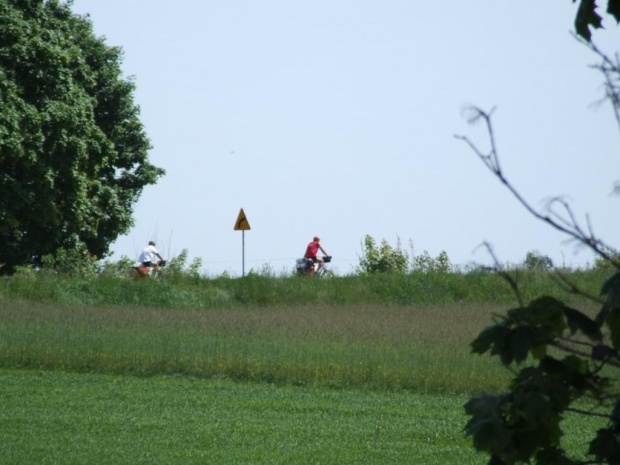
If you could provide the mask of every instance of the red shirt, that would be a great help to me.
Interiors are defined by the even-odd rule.
[[[317,253],[319,249],[319,242],[317,241],[312,241],[314,242],[309,243],[307,247],[306,254],[305,252],[304,258],[309,258],[316,259],[317,257]]]

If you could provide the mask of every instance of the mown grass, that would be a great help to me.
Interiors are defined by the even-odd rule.
[[[276,387],[272,385],[206,381],[185,378],[157,377],[148,379],[116,376],[0,369],[0,437],[0,455],[5,465],[38,464],[219,464],[390,464],[415,463],[429,465],[487,464],[489,458],[475,452],[461,431],[465,421],[462,405],[468,400],[465,394],[448,395],[356,390],[330,390],[302,387]],[[571,453],[583,454],[586,448],[584,431],[597,429],[599,420],[568,418],[563,443]]]

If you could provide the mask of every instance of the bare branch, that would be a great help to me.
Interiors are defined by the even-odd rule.
[[[488,242],[484,242],[483,244],[494,261],[495,267],[493,270],[501,276],[508,282],[512,289],[516,297],[520,307],[524,307],[524,300],[521,294],[518,284],[502,266],[496,256],[491,246]]]
[[[605,79],[604,90],[605,88],[605,96],[603,100],[609,100],[612,106],[616,121],[620,130],[620,59],[616,53],[615,57],[615,61],[600,50],[594,43],[586,41],[573,34],[573,37],[579,42],[587,47],[602,59],[602,63],[597,65],[592,65],[591,67],[600,71],[603,75]]]
[[[468,121],[473,122],[484,121],[491,145],[490,153],[484,154],[467,136],[454,136],[460,140],[465,141],[486,166],[513,195],[526,210],[536,218],[548,224],[553,228],[566,235],[571,239],[588,247],[597,255],[608,261],[620,271],[620,264],[615,261],[611,253],[612,248],[606,245],[594,235],[589,225],[588,232],[584,231],[577,220],[569,204],[560,197],[553,197],[547,204],[546,213],[542,213],[535,209],[506,178],[500,167],[498,153],[496,149],[494,131],[491,119],[491,112],[487,113],[480,109],[472,106],[467,113],[474,116],[469,117]],[[556,205],[560,208],[555,209]]]
[[[581,296],[593,302],[602,305],[606,302],[604,300],[597,296],[584,291],[577,286],[560,270],[556,267],[552,266],[555,278],[556,278],[555,283],[564,291],[570,294],[577,295]]]

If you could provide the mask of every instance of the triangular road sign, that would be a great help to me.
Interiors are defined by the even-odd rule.
[[[235,231],[242,230],[242,231],[251,229],[248,221],[243,210],[243,208],[241,208],[239,214],[235,223],[234,229]]]

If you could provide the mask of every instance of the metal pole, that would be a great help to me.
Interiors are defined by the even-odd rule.
[[[245,275],[245,230],[242,230],[242,277],[246,276]]]

